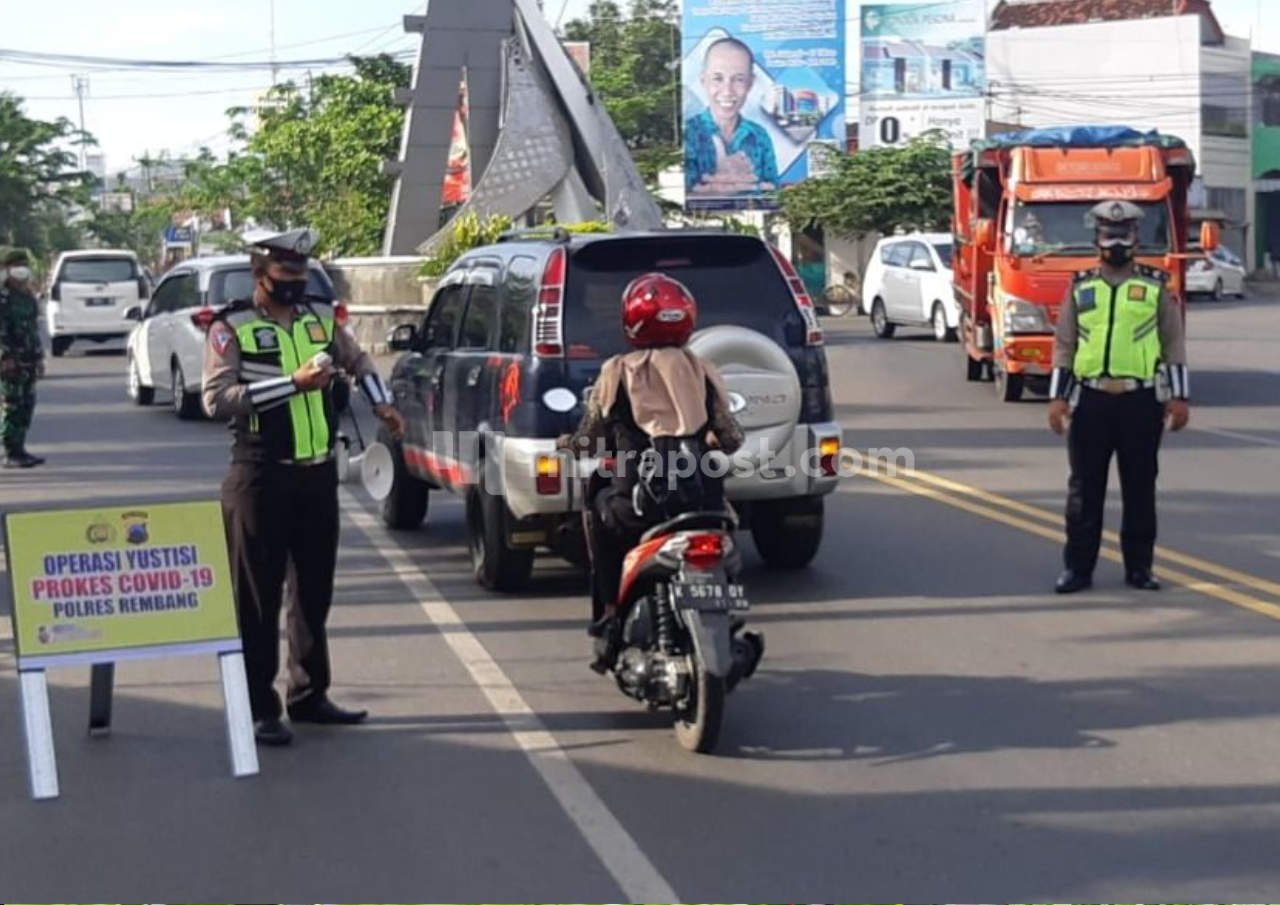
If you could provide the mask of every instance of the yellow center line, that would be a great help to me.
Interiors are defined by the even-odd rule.
[[[1024,503],[1004,496],[950,480],[927,472],[917,471],[900,471],[898,476],[916,479],[943,489],[949,492],[982,500],[990,504],[1061,527],[1063,520],[1062,514]],[[1275,582],[1157,545],[1155,549],[1156,558],[1163,562],[1174,563],[1228,581],[1248,587],[1265,594],[1280,597],[1280,583]],[[1104,540],[1116,545],[1121,544],[1118,533],[1108,530],[1102,534]]]
[[[937,488],[864,468],[862,475],[902,491],[927,498],[947,505],[1059,543],[1063,541],[1062,528],[1052,529],[1037,521],[1032,521],[979,502],[973,502]],[[1261,600],[1220,584],[1202,579],[1194,575],[1161,565],[1160,574],[1164,579],[1187,589],[1275,619],[1280,620],[1280,605]],[[1120,552],[1105,546],[1100,551],[1100,556],[1112,562],[1124,563]],[[1034,507],[1024,507],[1041,520],[1046,513]],[[987,494],[974,488],[969,488],[977,498],[984,498]],[[937,478],[933,483],[944,482],[950,484],[945,479]],[[1009,499],[1016,508],[1025,506]],[[922,473],[912,472],[913,476],[920,477]]]

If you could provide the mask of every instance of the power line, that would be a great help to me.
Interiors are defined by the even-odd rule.
[[[225,71],[270,70],[274,68],[302,68],[333,65],[349,62],[347,56],[283,61],[270,61],[222,62],[211,60],[147,60],[76,55],[26,52],[9,49],[0,49],[0,60],[29,65],[88,67],[108,66],[126,69],[163,70],[202,70]]]

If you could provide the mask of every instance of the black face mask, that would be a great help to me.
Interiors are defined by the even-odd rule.
[[[1135,246],[1127,244],[1118,244],[1100,249],[1103,262],[1115,267],[1122,267],[1128,264],[1133,260],[1135,253]]]
[[[282,306],[295,307],[301,305],[305,300],[307,292],[307,282],[304,278],[297,280],[273,280],[273,287],[268,293],[273,302]]]

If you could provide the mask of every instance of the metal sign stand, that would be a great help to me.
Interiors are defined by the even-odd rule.
[[[43,668],[20,670],[20,685],[31,794],[35,800],[56,799],[60,793],[46,674]],[[218,654],[232,775],[237,778],[259,774],[259,769],[243,655],[242,651],[229,651]],[[109,662],[92,664],[90,693],[89,735],[104,738],[110,733],[115,665]]]

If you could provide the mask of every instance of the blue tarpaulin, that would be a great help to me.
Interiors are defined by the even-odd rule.
[[[1127,147],[1151,145],[1165,147],[1185,147],[1185,142],[1174,136],[1162,135],[1156,130],[1141,132],[1130,127],[1105,125],[1080,125],[1033,129],[999,134],[974,144],[975,149],[1021,146],[1046,147]]]
[[[1155,130],[1143,132],[1124,126],[1102,125],[1071,126],[1038,128],[1000,134],[974,141],[971,146],[971,154],[966,161],[963,174],[965,181],[971,184],[981,153],[988,150],[1016,147],[1060,148],[1104,147],[1110,148],[1151,146],[1165,148],[1186,148],[1186,142],[1175,136],[1162,134]]]

